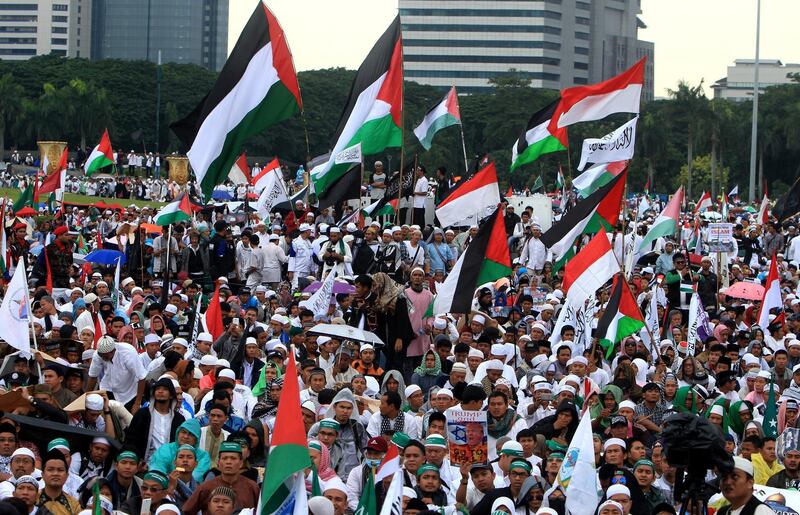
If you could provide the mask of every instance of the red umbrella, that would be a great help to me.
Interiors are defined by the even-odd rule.
[[[764,294],[765,289],[762,285],[750,282],[737,282],[722,292],[726,295],[735,298],[757,301],[762,299]]]

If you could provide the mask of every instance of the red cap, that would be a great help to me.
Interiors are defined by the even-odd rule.
[[[27,224],[23,222],[19,222],[13,226],[13,230],[23,229],[27,229]]]
[[[68,232],[68,228],[65,226],[60,226],[56,228],[55,228],[53,232],[54,236],[59,236]]]
[[[388,451],[388,445],[386,441],[383,437],[373,437],[369,439],[366,447],[367,449],[385,453]]]

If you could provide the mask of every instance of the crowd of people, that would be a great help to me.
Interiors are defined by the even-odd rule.
[[[590,418],[600,502],[591,499],[583,512],[604,515],[675,515],[683,506],[683,470],[665,454],[669,446],[662,434],[674,413],[702,419],[728,456],[727,465],[704,468],[702,482],[715,493],[710,502],[727,515],[768,515],[773,509],[753,494],[762,485],[786,491],[800,486],[800,294],[797,289],[800,246],[795,220],[761,223],[737,200],[728,214],[736,246],[723,258],[700,245],[687,250],[692,234],[708,232],[708,223],[687,207],[681,230],[638,251],[626,278],[642,310],[657,304],[660,334],[633,333],[606,350],[595,327],[609,302],[610,282],[583,309],[589,313],[586,325],[556,324],[568,301],[561,286],[565,272],[542,241],[542,222],[530,207],[519,214],[504,201],[500,204],[512,260],[510,276],[475,289],[470,313],[434,313],[430,309],[437,290],[474,239],[479,228],[424,226],[424,204],[402,221],[398,215],[340,223],[346,211],[316,208],[300,199],[288,212],[272,212],[267,222],[211,210],[153,233],[155,210],[131,205],[121,210],[70,210],[48,221],[8,217],[4,222],[9,252],[7,280],[20,262],[29,271],[33,356],[16,353],[17,342],[1,342],[5,412],[0,416],[0,508],[5,513],[76,514],[84,510],[138,514],[248,513],[257,511],[284,381],[299,380],[301,412],[312,466],[307,470],[308,510],[315,515],[355,513],[368,479],[387,454],[398,451],[404,478],[402,514],[439,513],[565,515],[572,440],[581,419]],[[726,296],[725,286],[734,282],[764,283],[772,254],[777,260],[783,307],[758,326],[760,300]],[[476,441],[487,446],[483,459],[453,464],[450,422],[460,412],[486,413]],[[620,226],[608,234],[619,262],[624,263],[624,241],[641,238],[660,211],[658,201],[647,210],[626,209]],[[75,262],[79,243],[92,247],[99,241],[126,254],[121,268]],[[710,333],[703,339],[689,323],[689,303],[694,291],[701,296]],[[314,331],[319,324],[345,325],[375,334],[374,343]],[[333,294],[320,305],[310,300],[329,274],[336,272]],[[379,511],[385,500],[391,476],[375,483]],[[379,168],[366,185],[379,191],[387,179]],[[299,378],[284,375],[292,352]],[[423,168],[415,179],[420,191],[429,194]],[[97,181],[80,179],[77,192]],[[3,186],[23,179],[5,174]],[[222,318],[222,328],[211,322],[211,313]]]

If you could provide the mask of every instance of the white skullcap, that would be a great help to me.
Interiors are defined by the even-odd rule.
[[[22,456],[28,457],[35,461],[35,456],[32,450],[26,447],[20,447],[13,452],[11,456],[12,461],[15,457]]]
[[[568,359],[567,366],[569,366],[578,363],[578,364],[582,364],[586,366],[588,366],[588,361],[585,357],[581,356],[575,356],[577,357],[572,357],[569,361]]]
[[[412,395],[417,392],[422,392],[422,388],[415,384],[408,385],[405,389],[404,393],[406,398],[410,397]]]
[[[470,357],[475,357],[483,359],[484,357],[483,352],[475,348],[470,348],[468,355],[468,359]]]
[[[635,410],[636,406],[637,405],[633,402],[629,400],[624,400],[619,403],[618,409],[625,408],[629,408]]]
[[[452,399],[454,398],[454,394],[453,394],[452,390],[446,388],[443,388],[439,389],[436,395],[438,396],[443,395],[448,397]]]
[[[145,345],[153,343],[161,343],[161,339],[157,334],[153,333],[148,333],[150,334],[145,335],[144,341]]]
[[[128,285],[129,284],[134,283],[134,279],[130,277],[127,277],[121,281],[121,286],[124,287]]]
[[[751,461],[741,457],[735,456],[734,459],[734,468],[741,470],[750,475],[751,477],[754,476],[754,469],[753,465]]]
[[[104,406],[104,400],[100,395],[91,393],[93,394],[87,394],[85,400],[85,409],[93,411],[102,411]]]
[[[608,449],[609,447],[613,445],[617,445],[621,446],[623,450],[626,450],[627,448],[625,441],[619,438],[610,438],[604,443],[603,448],[604,451]]]
[[[490,349],[490,353],[491,355],[500,356],[506,356],[506,349],[504,345],[502,344],[493,344]]]
[[[612,497],[614,495],[625,495],[630,498],[631,494],[629,489],[626,485],[620,484],[613,484],[607,489],[606,494],[608,498]]]
[[[227,378],[233,380],[235,380],[235,375],[234,371],[228,368],[221,370],[218,374],[217,378]]]
[[[101,354],[107,353],[111,352],[115,350],[115,340],[110,336],[107,335],[100,338],[97,345],[97,352]]]
[[[416,499],[417,497],[416,491],[413,488],[404,486],[402,496],[411,499]]]
[[[323,493],[329,491],[336,490],[341,492],[347,494],[348,491],[346,486],[342,480],[338,476],[334,476],[329,480],[325,481]]]
[[[210,354],[206,354],[208,355],[203,355],[200,360],[200,365],[207,366],[213,366],[217,365],[218,361],[216,357]]]
[[[504,370],[503,364],[500,360],[492,359],[487,362],[485,368],[488,372],[488,370],[496,370],[500,371]]]
[[[484,325],[485,325],[486,320],[484,316],[480,314],[477,314],[472,317],[472,321],[479,324]]]
[[[441,318],[436,318],[433,323],[433,327],[438,330],[444,330],[447,326],[447,321]]]
[[[716,404],[714,405],[713,405],[710,412],[711,414],[715,414],[720,416],[724,416],[724,410],[723,406]]]

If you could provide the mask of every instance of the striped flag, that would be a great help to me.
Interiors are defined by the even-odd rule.
[[[423,147],[427,150],[431,148],[434,135],[439,131],[450,126],[461,124],[461,119],[457,95],[455,86],[452,86],[445,98],[427,112],[422,122],[414,129],[414,133],[417,137]]]

